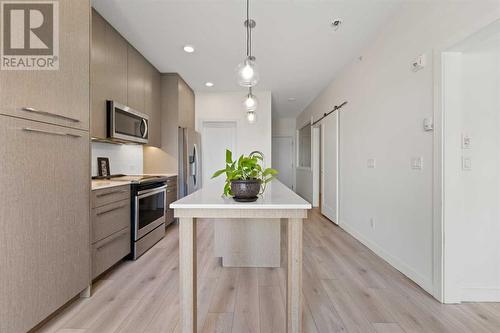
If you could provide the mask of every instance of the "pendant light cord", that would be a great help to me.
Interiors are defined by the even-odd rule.
[[[246,35],[247,39],[246,52],[247,57],[251,56],[251,32],[249,16],[249,0],[247,0],[246,3]]]

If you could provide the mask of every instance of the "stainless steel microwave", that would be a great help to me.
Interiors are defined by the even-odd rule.
[[[142,143],[148,143],[148,137],[149,117],[147,115],[115,101],[107,100],[107,120],[108,138],[118,141]]]

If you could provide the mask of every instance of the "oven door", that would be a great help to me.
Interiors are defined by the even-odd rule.
[[[162,186],[162,187],[139,191],[135,198],[135,207],[134,228],[135,232],[134,239],[136,241],[160,225],[165,222],[166,194],[166,186]]]
[[[149,119],[147,115],[132,109],[131,108],[113,101],[108,101],[108,136],[113,139],[141,143],[148,143],[148,131]]]

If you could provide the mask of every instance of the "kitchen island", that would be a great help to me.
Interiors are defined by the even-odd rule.
[[[311,205],[281,183],[276,180],[267,186],[266,192],[256,201],[251,203],[239,203],[230,198],[221,197],[221,186],[215,182],[198,191],[171,204],[170,208],[174,209],[175,217],[179,218],[180,280],[181,333],[192,333],[197,332],[197,313],[196,309],[197,299],[196,219],[202,218],[219,219],[244,219],[248,218],[267,219],[272,218],[287,219],[287,288],[286,305],[287,309],[286,322],[287,332],[292,333],[302,332],[302,230],[303,219],[307,217],[307,211],[311,209]]]

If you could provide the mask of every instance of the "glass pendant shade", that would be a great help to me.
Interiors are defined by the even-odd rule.
[[[252,124],[256,122],[257,118],[256,113],[253,111],[248,111],[246,115],[246,116],[248,123]]]
[[[237,69],[238,83],[240,86],[247,87],[252,87],[257,84],[259,79],[259,75],[257,70],[257,66],[255,62],[255,58],[251,57],[247,57],[244,62],[239,65]]]
[[[243,103],[244,107],[244,109],[248,112],[252,112],[256,111],[258,106],[258,101],[254,94],[249,93],[245,98]]]

